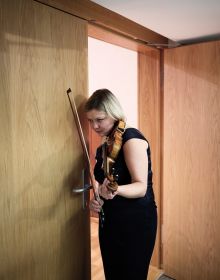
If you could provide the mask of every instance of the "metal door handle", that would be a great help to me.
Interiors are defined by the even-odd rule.
[[[88,184],[85,184],[84,186],[77,188],[73,188],[72,192],[77,193],[82,193],[86,191],[87,191],[93,187]]]
[[[82,186],[80,187],[76,187],[72,189],[72,192],[76,194],[82,194],[82,199],[83,209],[85,209],[87,204],[88,197],[87,192],[91,188],[90,184],[85,184],[85,181],[88,181],[88,177],[85,171],[85,169],[83,169],[82,172]]]

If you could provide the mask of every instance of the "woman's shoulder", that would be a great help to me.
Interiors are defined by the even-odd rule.
[[[123,143],[124,143],[129,140],[134,138],[139,139],[140,139],[144,140],[148,142],[144,135],[136,128],[132,127],[127,127],[129,128],[126,128],[124,133],[123,136]]]

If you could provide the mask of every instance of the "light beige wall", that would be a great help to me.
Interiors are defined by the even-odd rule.
[[[81,171],[83,167],[82,152],[81,146],[70,109],[66,91],[70,86],[77,95],[77,105],[81,104],[87,94],[87,24],[83,21],[61,12],[33,1],[17,0],[1,1],[0,50],[0,159],[0,279],[8,280],[71,279],[90,279],[89,219],[88,212],[82,209],[82,196],[73,196],[71,191],[73,187],[81,184]]]
[[[88,40],[88,51],[89,73],[89,93],[92,94],[96,90],[100,88],[107,88],[113,92],[116,95],[120,102],[127,118],[127,124],[131,126],[138,127],[137,114],[137,90],[138,92],[137,83],[137,52],[121,47],[99,40],[89,37]]]
[[[163,259],[165,272],[176,279],[181,280],[193,280],[197,279],[204,280],[220,280],[220,202],[220,114],[220,41],[189,46],[165,51],[164,72],[164,149],[163,208],[164,213],[163,250]]]

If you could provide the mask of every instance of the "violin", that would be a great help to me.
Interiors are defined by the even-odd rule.
[[[105,142],[103,146],[103,162],[104,172],[106,177],[109,181],[109,183],[107,187],[110,191],[114,192],[117,191],[118,186],[117,182],[118,178],[118,176],[115,172],[114,165],[122,145],[122,136],[125,130],[126,123],[122,120],[119,120],[116,126],[111,134],[107,137]]]

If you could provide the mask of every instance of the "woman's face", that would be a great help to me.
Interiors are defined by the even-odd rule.
[[[86,114],[91,127],[98,135],[103,136],[107,136],[111,131],[114,125],[115,121],[115,120],[108,116],[104,111],[99,111],[94,109],[89,111]]]

